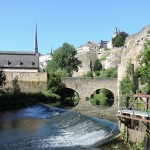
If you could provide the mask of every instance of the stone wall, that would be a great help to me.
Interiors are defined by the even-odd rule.
[[[15,73],[7,73],[9,72],[5,73],[6,75],[6,82],[7,80],[5,88],[7,88],[11,89],[12,87],[12,81],[17,77],[19,84],[20,89],[22,92],[33,93],[34,93],[46,90],[47,84],[47,73],[40,72],[34,73],[29,73],[25,72],[23,73],[19,73],[13,72]]]
[[[105,56],[107,56],[105,60],[103,61],[102,62],[103,68],[105,68],[105,69],[118,67],[118,64],[122,63],[121,62],[121,56],[123,52],[124,47],[121,47],[117,48],[112,48],[111,50],[107,50],[107,55]],[[104,53],[103,51],[102,53]],[[101,57],[100,58],[101,60]]]
[[[135,68],[138,66],[138,57],[144,49],[144,45],[146,41],[146,40],[150,40],[150,34],[148,34],[148,32],[150,29],[150,25],[144,28],[139,32],[133,35],[127,37],[125,43],[125,44],[122,55],[121,56],[121,63],[119,64],[118,75],[118,79],[119,81],[122,80],[122,79],[125,75],[126,68],[129,62],[133,64],[134,64]]]
[[[9,73],[11,72],[7,72],[5,73],[7,80],[7,81],[11,81],[15,78],[17,77],[19,81],[31,81],[42,82],[46,82],[47,80],[47,73],[43,72],[35,72],[37,73],[29,72],[13,72]]]
[[[81,66],[79,68],[78,72],[74,72],[73,77],[81,77],[84,75],[82,74],[86,74],[88,71],[92,70],[90,68],[90,60],[92,64],[93,67],[95,63],[95,62],[98,58],[97,53],[96,52],[92,52],[88,51],[90,52],[80,53],[77,55],[78,59],[82,62]]]

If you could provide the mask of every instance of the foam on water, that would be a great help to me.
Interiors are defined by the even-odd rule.
[[[57,108],[51,107],[46,107],[42,105],[37,105],[35,106],[29,107],[18,111],[18,112],[8,115],[8,114],[0,120],[0,122],[4,127],[0,129],[0,149],[40,149],[63,149],[88,148],[95,147],[107,142],[113,138],[119,131],[117,125],[109,121],[104,120],[90,117],[73,112]],[[12,122],[16,124],[11,128],[5,124],[11,124]]]

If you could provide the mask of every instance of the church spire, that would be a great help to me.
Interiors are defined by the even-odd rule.
[[[38,53],[38,47],[37,34],[37,22],[36,25],[35,33],[34,42],[34,52],[37,53]]]
[[[51,54],[50,52],[51,56],[53,52],[52,45],[51,47]]]

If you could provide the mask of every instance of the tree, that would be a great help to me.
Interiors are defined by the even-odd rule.
[[[132,71],[132,66],[131,62],[129,62],[126,68],[126,70],[124,78],[123,78],[121,82],[120,80],[120,90],[122,95],[124,96],[128,95],[132,95],[134,92],[133,88],[134,90],[134,82],[132,76],[132,75],[131,71],[132,73],[131,69]]]
[[[124,32],[121,32],[117,34],[116,37],[113,38],[112,41],[114,47],[119,47],[124,46],[126,37],[128,36],[128,34]]]
[[[19,77],[15,77],[12,81],[13,88],[12,91],[13,89],[13,94],[19,94],[21,92],[20,89],[18,78]]]
[[[6,81],[5,83],[6,79],[6,76],[2,70],[0,70],[0,86],[1,88],[4,84],[5,86]]]
[[[50,61],[49,62],[46,68],[46,71],[49,72],[53,71],[54,72],[58,70],[66,70],[68,72],[69,76],[72,76],[73,71],[78,71],[78,67],[81,63],[76,56],[77,54],[77,52],[74,46],[67,43],[63,43],[63,45],[54,51],[52,55],[52,60]]]
[[[51,93],[60,94],[60,90],[62,89],[63,83],[62,85],[60,76],[57,75],[53,73],[49,73],[51,74],[48,74],[47,87],[47,88]]]
[[[139,57],[140,59],[139,63],[140,65],[135,71],[136,76],[139,77],[142,84],[146,85],[146,91],[144,91],[150,94],[150,40],[149,40],[145,43],[145,47],[144,50]]]
[[[93,70],[96,76],[99,76],[100,74],[101,68],[102,70],[102,65],[99,59],[97,59],[94,64]]]
[[[95,72],[96,71],[100,71],[102,69],[102,65],[99,59],[98,58],[95,62],[93,70]]]

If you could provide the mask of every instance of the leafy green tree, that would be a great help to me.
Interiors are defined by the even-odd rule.
[[[94,64],[93,70],[96,76],[99,76],[100,74],[100,70],[102,69],[102,65],[99,59],[97,59]]]
[[[57,75],[54,73],[50,73],[49,75],[48,73],[47,87],[47,88],[49,91],[49,92],[57,94],[60,94],[60,91],[63,86],[63,84],[61,82],[61,77]]]
[[[6,80],[6,76],[2,70],[0,70],[0,86],[1,88],[4,84],[5,86]]]
[[[13,94],[20,94],[21,90],[20,92],[19,80],[18,82],[18,77],[15,77],[12,81],[13,88],[12,91],[13,89]]]
[[[139,57],[140,59],[139,64],[141,65],[136,69],[135,73],[137,77],[139,77],[142,84],[146,85],[146,91],[144,92],[150,93],[150,40],[148,40],[145,44],[145,46],[144,50]]]
[[[121,32],[117,34],[116,37],[113,38],[112,41],[114,47],[119,47],[124,46],[126,37],[128,36],[128,34],[124,32]]]
[[[73,71],[78,71],[78,67],[81,63],[76,56],[77,54],[77,52],[74,46],[67,43],[63,43],[63,45],[54,51],[52,55],[52,60],[50,61],[49,62],[46,68],[47,73],[48,72],[52,72],[52,71],[54,72],[58,70],[65,70],[67,71],[69,76],[72,76]]]
[[[55,72],[56,77],[57,76],[64,77],[68,77],[69,76],[69,72],[68,74],[67,70],[63,69],[62,71],[60,68],[56,71]]]
[[[100,71],[102,69],[102,65],[99,59],[98,58],[95,62],[93,69],[94,73],[96,71]]]
[[[5,93],[3,87],[6,83],[6,76],[2,70],[0,70],[0,95],[4,93]]]

